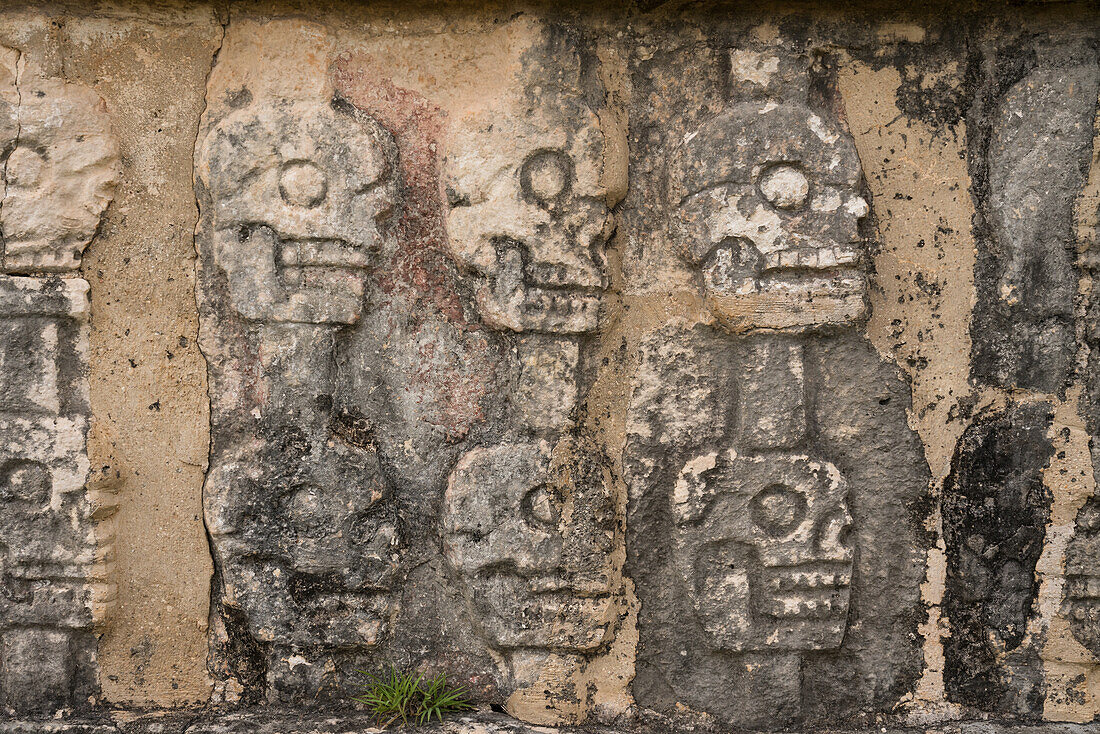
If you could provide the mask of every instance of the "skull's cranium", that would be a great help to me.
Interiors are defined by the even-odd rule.
[[[866,315],[866,277],[860,269],[863,247],[857,224],[869,208],[858,192],[861,167],[852,139],[801,103],[742,103],[709,120],[679,148],[672,164],[672,240],[688,261],[701,268],[704,291],[719,323],[732,332],[773,331],[796,332],[851,324]]]
[[[477,300],[484,321],[497,329],[572,334],[594,331],[607,282],[603,249],[613,229],[612,207],[620,182],[603,181],[605,145],[596,115],[584,107],[574,116],[575,126],[551,121],[535,113],[528,116],[477,114],[462,119],[453,134],[445,162],[447,195],[451,207],[447,219],[448,249],[459,266],[477,279]]]
[[[390,134],[374,120],[346,105],[281,101],[263,108],[249,107],[229,115],[211,130],[199,157],[198,176],[208,192],[212,209],[214,261],[225,271],[233,307],[245,318],[258,321],[351,324],[361,315],[366,269],[373,265],[388,236],[384,225],[396,202],[395,162],[397,150]]]
[[[839,648],[845,629],[854,553],[847,534],[852,521],[847,505],[846,484],[838,469],[828,462],[787,455],[738,456],[733,450],[723,455],[705,454],[688,462],[679,475],[671,503],[676,524],[674,552],[683,577],[688,580],[697,616],[714,649],[737,652],[770,649],[791,651]]]

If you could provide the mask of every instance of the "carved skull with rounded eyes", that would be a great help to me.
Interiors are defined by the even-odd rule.
[[[674,550],[676,561],[689,586],[697,616],[714,649],[737,652],[766,649],[787,650],[815,650],[839,648],[845,631],[854,554],[848,535],[852,521],[846,500],[847,486],[838,469],[830,463],[792,455],[740,456],[732,450],[722,455],[708,454],[689,460],[679,474],[671,502],[676,526]]]
[[[604,180],[605,143],[595,114],[586,108],[562,118],[576,120],[575,126],[551,121],[534,112],[526,116],[482,113],[461,119],[453,133],[444,164],[446,191],[450,206],[447,221],[449,251],[459,266],[477,280],[477,303],[485,322],[498,329],[578,335],[595,329],[602,296],[607,286],[603,249],[615,225],[610,210],[625,188],[625,180]]]
[[[581,651],[597,649],[613,637],[617,608],[614,596],[618,577],[612,560],[617,530],[614,499],[609,476],[591,476],[565,483],[551,468],[551,445],[544,440],[473,449],[463,457],[452,473],[444,499],[444,551],[449,563],[463,579],[470,604],[494,647],[503,649],[528,648]]]
[[[857,193],[862,169],[851,138],[803,105],[794,103],[756,102],[737,105],[708,121],[677,150],[671,165],[671,197],[675,210],[669,230],[674,243],[688,261],[700,267],[704,291],[719,323],[734,334],[758,331],[798,332],[851,324],[866,315],[867,280],[860,268],[863,250],[857,222],[869,212],[866,201]]]
[[[366,270],[374,264],[389,235],[385,226],[397,199],[395,176],[396,147],[389,133],[370,117],[346,105],[284,101],[259,109],[249,107],[230,114],[211,130],[199,155],[198,177],[210,198],[213,221],[213,259],[226,273],[232,306],[245,318],[260,321],[347,324],[356,322],[361,314]]]

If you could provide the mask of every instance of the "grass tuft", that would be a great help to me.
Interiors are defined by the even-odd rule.
[[[370,681],[361,686],[362,693],[353,699],[365,704],[383,729],[398,720],[407,725],[410,720],[426,725],[434,717],[441,721],[444,715],[473,709],[467,699],[465,688],[448,686],[445,673],[426,679],[420,675],[399,672],[392,664],[388,673],[377,676],[361,671]]]

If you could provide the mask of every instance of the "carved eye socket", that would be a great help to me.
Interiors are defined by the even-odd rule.
[[[806,515],[807,503],[805,495],[788,487],[778,484],[772,484],[761,491],[750,501],[750,511],[753,521],[769,535],[775,537],[787,535],[801,524]]]
[[[528,523],[537,527],[556,529],[559,515],[555,500],[552,494],[553,490],[547,485],[543,484],[533,488],[526,493],[521,503],[521,508],[524,516]]]
[[[546,207],[563,198],[571,188],[574,173],[571,159],[563,151],[546,149],[532,153],[524,163],[521,172],[521,187],[525,197],[540,206]]]
[[[774,165],[764,171],[761,175],[758,183],[760,192],[766,200],[776,208],[791,210],[801,208],[807,200],[809,195],[809,180],[805,172],[799,166],[783,163]]]
[[[313,208],[320,204],[327,196],[328,183],[326,174],[315,164],[309,161],[298,160],[285,163],[281,168],[279,183],[279,191],[284,201],[293,206],[308,208]]]

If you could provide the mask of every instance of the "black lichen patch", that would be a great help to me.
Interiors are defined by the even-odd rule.
[[[1035,570],[1042,548],[1052,499],[1041,474],[1054,452],[1047,435],[1053,417],[1049,404],[1018,405],[974,420],[960,439],[944,489],[943,528],[947,554],[947,586],[943,605],[952,632],[945,642],[945,683],[949,700],[992,711],[1017,710],[1042,711],[1041,691],[1028,685],[1027,680],[1008,675],[1013,656],[1027,654],[1021,647],[1039,588]]]

